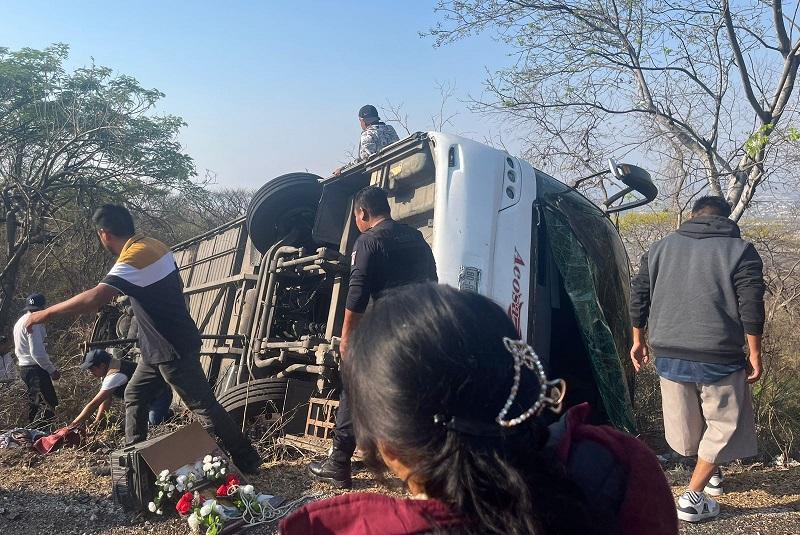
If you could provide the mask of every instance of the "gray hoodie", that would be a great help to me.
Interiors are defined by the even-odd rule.
[[[682,224],[678,230],[655,243],[642,257],[639,274],[633,279],[630,310],[633,326],[648,329],[649,342],[655,354],[695,361],[714,363],[737,363],[744,359],[745,334],[761,335],[764,327],[764,286],[762,260],[752,244],[740,238],[740,228],[730,219],[719,216],[698,216]]]

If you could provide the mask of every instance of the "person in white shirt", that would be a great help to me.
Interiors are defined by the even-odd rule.
[[[95,411],[95,415],[92,425],[96,425],[100,423],[115,397],[122,401],[127,384],[137,368],[137,363],[129,360],[116,359],[104,349],[93,349],[87,353],[80,368],[87,371],[93,376],[102,380],[100,389],[93,399],[89,401],[78,416],[71,422],[70,427],[76,427],[82,425]],[[152,425],[161,423],[167,419],[170,404],[172,400],[172,391],[167,384],[163,382],[161,392],[154,396],[150,404],[149,420]]]
[[[25,383],[27,388],[29,401],[29,411],[28,415],[29,423],[52,424],[55,418],[55,408],[58,404],[58,399],[52,381],[60,379],[60,372],[50,359],[45,346],[46,331],[43,325],[34,325],[30,331],[26,327],[26,323],[32,312],[41,310],[46,307],[46,300],[43,295],[37,293],[29,296],[26,301],[25,313],[16,323],[14,327],[14,338],[15,352],[17,356],[20,376]]]
[[[15,380],[17,376],[13,353],[13,341],[4,335],[0,335],[0,384],[5,383],[11,383]]]

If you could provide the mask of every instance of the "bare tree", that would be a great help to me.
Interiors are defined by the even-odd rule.
[[[439,94],[438,110],[430,115],[430,120],[428,124],[429,129],[435,131],[443,131],[450,128],[454,128],[454,121],[458,113],[449,111],[449,102],[456,93],[456,86],[454,82],[443,82],[437,81],[435,86]],[[413,129],[410,125],[409,116],[405,109],[404,103],[394,104],[388,99],[384,113],[387,122],[397,124],[408,135],[415,131],[421,130],[419,127]]]
[[[158,237],[167,243],[173,244],[178,243],[246,215],[254,190],[246,188],[223,187],[219,188],[210,187],[204,197],[186,198],[180,195],[171,195],[163,199],[148,215],[142,222],[148,233]]]
[[[794,178],[787,164],[792,159],[800,134],[793,124],[797,117],[796,77],[800,58],[800,31],[797,2],[788,3],[777,0],[734,3],[724,0],[580,0],[570,1],[530,0],[440,0],[437,10],[443,19],[430,31],[438,46],[480,31],[492,30],[513,49],[517,59],[514,65],[491,76],[487,82],[489,98],[475,102],[479,110],[503,113],[532,132],[526,140],[533,158],[573,170],[599,166],[607,153],[630,154],[661,163],[662,177],[673,178],[668,189],[675,205],[687,202],[681,195],[693,195],[702,189],[727,198],[733,207],[732,218],[738,221],[771,176],[776,184]]]
[[[387,122],[396,124],[399,127],[404,131],[406,135],[411,135],[412,131],[409,125],[409,116],[405,111],[404,103],[394,104],[387,99],[386,107],[384,110],[384,114]]]
[[[439,108],[435,114],[431,115],[430,121],[431,121],[432,130],[439,131],[444,131],[445,129],[454,127],[454,120],[458,114],[457,112],[451,113],[448,110],[449,101],[454,95],[456,90],[456,86],[454,82],[444,82],[436,81],[436,87],[439,93]]]

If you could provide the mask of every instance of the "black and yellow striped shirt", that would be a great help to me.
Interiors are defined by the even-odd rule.
[[[171,361],[177,356],[186,357],[198,354],[201,344],[199,332],[188,311],[182,291],[182,285],[173,254],[167,246],[160,241],[136,234],[128,240],[111,270],[101,283],[111,286],[129,297],[139,326],[139,341],[144,362],[155,364]]]

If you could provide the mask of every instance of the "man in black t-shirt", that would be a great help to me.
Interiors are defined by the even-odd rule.
[[[350,336],[356,328],[370,300],[380,299],[385,291],[409,284],[437,280],[435,261],[430,247],[418,230],[392,220],[385,190],[371,186],[358,191],[354,199],[354,214],[356,225],[361,233],[354,245],[351,257],[351,269],[340,346],[341,358],[346,358],[347,347]],[[331,455],[326,460],[311,463],[308,470],[317,478],[331,482],[341,488],[351,487],[351,458],[356,446],[348,400],[344,387],[341,392]]]

